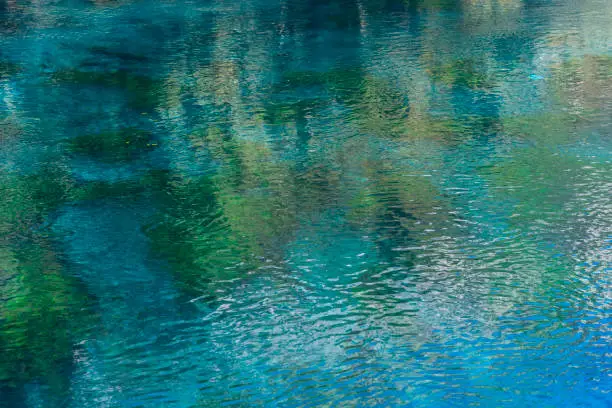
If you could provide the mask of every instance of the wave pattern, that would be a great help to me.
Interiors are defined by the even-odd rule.
[[[610,2],[600,0],[541,2],[514,0],[384,2],[375,0],[134,1],[60,0],[49,2],[4,2],[0,12],[0,407],[367,407],[521,407],[610,407],[612,191]]]

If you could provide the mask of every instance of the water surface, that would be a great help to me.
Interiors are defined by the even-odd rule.
[[[404,0],[255,0],[249,1],[151,0],[7,0],[0,8],[0,407],[366,407],[611,407],[612,115],[612,2],[601,0]]]

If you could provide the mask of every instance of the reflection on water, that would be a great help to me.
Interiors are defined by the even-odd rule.
[[[6,1],[0,5],[0,334],[0,407],[412,406],[417,407],[477,406],[608,407],[611,399],[610,345],[612,185],[612,104],[611,3],[607,1],[454,0],[210,1],[57,0],[45,2]]]

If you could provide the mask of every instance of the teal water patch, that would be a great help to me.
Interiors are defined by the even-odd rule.
[[[310,406],[485,407],[551,406],[608,407],[610,397],[609,344],[611,185],[610,99],[609,2],[457,1],[210,1],[98,1],[62,0],[43,4],[4,2],[0,9],[0,407],[208,407],[231,406],[302,407]]]

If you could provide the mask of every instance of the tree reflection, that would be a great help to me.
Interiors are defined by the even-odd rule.
[[[17,403],[23,396],[23,385],[35,381],[47,388],[51,396],[49,401],[61,401],[69,396],[70,384],[69,380],[73,362],[73,349],[93,321],[91,314],[88,310],[91,305],[89,298],[78,281],[70,276],[60,255],[56,253],[53,242],[41,226],[47,215],[63,201],[71,185],[60,167],[51,166],[40,172],[29,176],[5,175],[0,176],[0,191],[5,198],[0,205],[0,297],[2,301],[0,307],[0,395],[6,395],[7,401]]]
[[[514,0],[453,1],[449,0],[359,0],[305,1],[283,0],[276,2],[215,2],[211,4],[93,1],[68,16],[57,4],[0,4],[0,34],[33,32],[10,40],[0,56],[0,151],[7,159],[0,169],[0,340],[0,396],[10,393],[22,401],[28,388],[37,383],[62,401],[70,392],[74,352],[92,318],[90,286],[72,275],[69,256],[60,250],[65,237],[48,227],[58,213],[112,204],[120,206],[138,202],[138,225],[146,235],[147,257],[193,303],[205,298],[204,309],[217,310],[222,297],[269,277],[272,300],[285,301],[279,286],[319,291],[377,322],[376,335],[391,343],[401,337],[415,351],[427,342],[445,346],[448,338],[504,331],[499,317],[522,313],[521,306],[545,296],[552,302],[565,274],[582,273],[573,257],[595,259],[609,216],[606,201],[610,166],[601,150],[609,128],[611,57],[582,51],[586,27],[571,27],[548,12],[545,3]],[[316,347],[329,347],[343,359],[350,352],[371,360],[385,354],[368,348],[372,340],[365,335],[353,346],[342,333],[340,342],[321,340]],[[574,311],[605,296],[593,282],[571,285]],[[296,315],[303,320],[320,297],[290,294],[296,298]],[[293,322],[294,338],[281,336],[273,346],[282,352],[288,343],[302,341],[299,324]],[[335,330],[331,322],[307,322],[321,332]],[[284,316],[273,312],[256,318],[277,324]],[[536,323],[516,326],[545,336]],[[154,281],[153,273],[143,267],[141,279]],[[91,18],[103,29],[82,27]],[[599,295],[580,296],[592,289]]]

